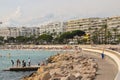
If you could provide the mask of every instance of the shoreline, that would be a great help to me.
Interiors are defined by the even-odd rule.
[[[52,49],[53,48],[53,46],[48,46],[48,47],[52,47],[52,48],[49,48],[49,49],[45,48],[45,49],[18,49],[18,50],[33,50],[34,51],[34,50],[52,50],[52,51],[60,51],[60,54],[61,52],[64,52],[64,53],[70,53],[70,52],[73,53],[73,51],[75,51],[75,45],[72,46],[72,48],[70,47],[69,48],[63,49],[64,48],[63,45],[62,46],[63,48],[62,49],[59,49],[59,47],[57,47],[57,49]],[[108,61],[105,61],[109,63],[108,65],[111,65],[111,66],[107,66],[107,70],[109,67],[114,66],[113,62],[110,61],[108,60]],[[117,70],[117,68],[115,68],[115,70],[112,70],[113,68],[109,70],[110,72],[108,72],[108,74],[111,73],[111,70],[112,70],[113,73],[115,71]],[[101,80],[101,78],[103,78],[102,80],[106,80],[107,78],[104,79],[103,77],[97,77],[100,78],[100,79],[95,79],[95,80]],[[94,54],[93,52],[92,53],[91,52],[88,52],[91,53],[91,54],[96,55],[98,56],[99,55],[99,58],[100,58],[100,54]],[[104,68],[104,70],[101,71],[100,69],[100,72],[102,72],[103,75],[105,70],[105,71],[106,74],[106,69]],[[6,50],[16,50],[16,49],[6,49]],[[110,78],[109,80],[113,80],[113,78]],[[113,75],[109,77],[113,77]],[[115,75],[116,73],[115,73],[114,76],[117,76]],[[43,46],[43,48],[45,47]],[[54,47],[55,47],[55,44]],[[79,47],[80,45],[78,46]],[[60,48],[61,48],[61,45]],[[71,50],[71,51],[68,50]],[[90,54],[87,54],[90,55]],[[69,49],[70,48],[70,49]],[[72,50],[71,49],[72,49]],[[72,51],[72,52],[71,51]],[[83,55],[84,55],[84,54]],[[88,56],[89,57],[89,56]],[[111,58],[110,58],[111,59]],[[101,62],[100,63],[101,63]],[[102,69],[102,68],[101,68]],[[98,76],[99,76],[99,75]]]
[[[117,66],[111,58],[107,56],[106,57],[104,60],[102,60],[100,55],[95,53],[89,54],[89,52],[85,51],[83,51],[83,57],[84,56],[86,56],[86,58],[90,59],[88,58],[93,59],[94,62],[94,59],[96,63],[97,61],[98,67],[98,68],[95,73],[94,76],[92,74],[92,78],[91,80],[95,79],[93,80],[102,80],[100,79],[104,80],[107,80],[109,76],[109,80],[113,80],[115,77],[117,73],[117,69],[118,70],[116,66]],[[39,78],[41,77],[39,76],[40,75],[33,76],[35,75],[33,72],[34,75],[32,76],[29,76],[28,79],[26,78],[22,80],[26,80],[30,79],[34,80],[38,79],[38,76],[40,77]],[[44,70],[44,68],[40,68],[40,69],[39,68],[37,72],[38,72],[42,70]],[[78,53],[80,57],[82,55],[80,52],[80,54]],[[61,78],[60,80],[65,80]],[[85,80],[89,77],[83,79],[85,79]],[[54,70],[54,69],[52,70],[53,72]],[[43,80],[45,79],[40,79],[42,80]],[[60,75],[59,72],[58,74]],[[77,54],[76,52],[75,54]],[[49,69],[48,71],[50,71]],[[112,74],[111,72],[112,70]],[[44,73],[43,71],[42,73]],[[76,75],[75,73],[74,75]],[[45,80],[47,80],[46,78]],[[73,78],[72,80],[74,80]],[[56,63],[56,60],[55,61]],[[60,65],[59,66],[60,68]],[[56,70],[56,67],[55,69]],[[50,76],[50,73],[49,74]]]
[[[94,79],[96,74],[97,68],[98,67],[96,62],[94,62],[94,59],[82,56],[81,53],[71,52],[73,53],[66,52],[68,53],[59,54],[49,57],[47,61],[49,63],[46,65],[44,65],[40,67],[37,71],[38,72],[32,73],[34,74],[28,77],[24,77],[23,80],[30,80],[28,79],[35,80],[69,80],[66,78],[69,78],[71,80],[77,80],[75,79],[81,80],[81,79],[85,80],[89,79],[92,80]]]

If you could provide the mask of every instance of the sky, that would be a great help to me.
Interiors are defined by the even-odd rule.
[[[84,18],[93,17],[101,17],[101,18],[105,17],[120,16],[120,0],[0,0],[0,22],[4,22],[2,23],[4,24],[0,25],[1,26],[38,26],[42,24],[57,21],[64,21],[74,19]]]

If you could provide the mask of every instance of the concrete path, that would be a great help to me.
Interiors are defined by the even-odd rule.
[[[105,56],[105,59],[101,59],[101,55],[96,53],[94,55],[93,53],[95,52],[91,52],[83,51],[83,56],[86,56],[94,58],[95,60],[98,64],[98,68],[97,75],[95,79],[96,80],[114,80],[117,74],[118,70],[116,63],[110,58],[107,56]]]

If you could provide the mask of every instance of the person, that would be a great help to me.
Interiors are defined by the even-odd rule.
[[[104,53],[101,54],[102,59],[104,59]]]
[[[20,66],[21,63],[19,59],[17,59],[17,67]]]
[[[24,60],[24,67],[26,67],[26,62]]]
[[[22,67],[24,67],[24,60],[22,60]]]
[[[11,60],[12,64],[12,66],[14,66],[14,62],[15,61]]]
[[[29,57],[28,59],[28,66],[32,65],[31,64],[31,61]]]

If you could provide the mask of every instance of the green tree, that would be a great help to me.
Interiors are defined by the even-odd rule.
[[[59,37],[58,39],[57,37],[58,42],[63,43],[68,43],[69,41],[67,40],[72,39],[76,36],[81,36],[85,34],[85,32],[80,30],[76,30],[69,32],[70,31],[62,33]]]
[[[117,37],[118,33],[117,35],[118,32],[118,28],[117,30],[118,27],[114,27],[116,28],[113,28],[113,32],[114,32],[113,36],[114,38],[114,42],[116,42]]]
[[[1,45],[4,41],[4,37],[0,36],[0,43]]]
[[[91,38],[93,42],[93,43],[98,44],[100,43],[100,36],[99,29],[97,28],[94,29],[96,30],[92,33],[94,33],[91,37]]]
[[[51,43],[53,39],[52,35],[47,34],[43,34],[41,35],[36,39],[39,41],[43,43],[43,42],[50,43]]]
[[[112,32],[111,34],[110,29],[107,33],[107,38],[108,36],[107,40],[107,44],[108,42],[110,45],[112,38]]]
[[[71,33],[73,37],[76,36],[81,36],[85,35],[85,32],[80,30],[73,30],[75,31],[71,31],[73,32]]]
[[[58,40],[59,40],[59,42],[63,43],[67,43],[68,41],[68,39],[73,38],[73,35],[71,35],[71,32],[65,32],[61,34]]]
[[[28,38],[29,43],[36,43],[36,36],[34,35],[32,35],[29,37]]]
[[[102,27],[104,31],[104,43],[107,44],[107,29],[108,31],[107,27],[108,28],[107,24],[103,25],[102,26]]]
[[[28,41],[28,37],[23,36],[19,36],[17,37],[16,38],[16,42],[19,43],[25,43],[25,45]]]
[[[14,37],[10,37],[6,40],[10,43],[14,43],[15,42],[15,38]]]

